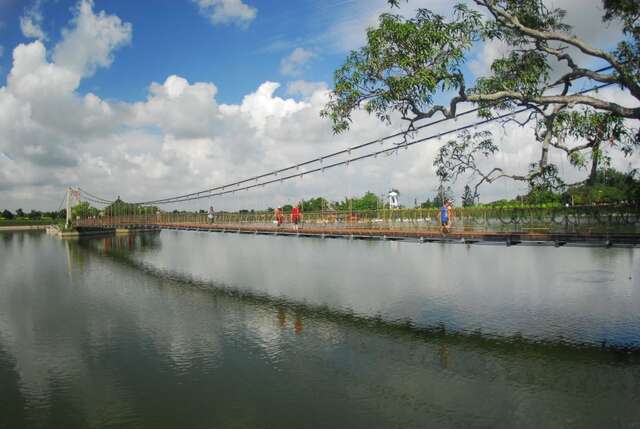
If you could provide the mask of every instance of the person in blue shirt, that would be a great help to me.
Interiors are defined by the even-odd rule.
[[[440,212],[441,230],[443,234],[449,232],[448,229],[450,225],[450,217],[451,205],[450,201],[446,200],[445,200],[442,207],[441,206]]]

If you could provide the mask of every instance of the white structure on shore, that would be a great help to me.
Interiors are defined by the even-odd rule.
[[[395,209],[399,208],[399,203],[398,198],[400,194],[398,190],[394,189],[392,189],[388,194],[388,198],[389,208]]]

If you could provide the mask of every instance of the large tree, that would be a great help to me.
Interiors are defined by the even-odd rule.
[[[419,9],[415,17],[409,19],[389,13],[380,16],[378,26],[367,31],[367,45],[349,55],[344,63],[335,73],[335,86],[331,99],[322,113],[332,120],[335,133],[349,129],[353,110],[362,108],[388,123],[395,113],[408,122],[407,133],[411,132],[417,122],[434,117],[454,118],[459,112],[459,105],[466,103],[479,108],[481,117],[489,118],[520,108],[531,109],[525,117],[508,119],[521,125],[534,124],[536,138],[540,145],[540,154],[526,174],[513,174],[498,167],[484,171],[478,167],[477,156],[489,157],[500,149],[485,135],[466,134],[446,144],[436,160],[437,171],[449,176],[440,178],[447,180],[469,171],[480,178],[475,186],[505,177],[551,187],[561,183],[557,167],[549,163],[549,150],[561,150],[578,166],[583,165],[585,156],[592,156],[592,166],[597,168],[602,159],[602,143],[608,140],[628,154],[640,143],[640,133],[635,128],[640,118],[640,106],[608,100],[602,93],[578,91],[576,81],[586,86],[615,85],[640,103],[640,0],[604,0],[603,5],[603,21],[621,26],[618,45],[610,49],[599,48],[574,35],[565,21],[565,10],[548,8],[543,0],[470,0],[454,6],[452,16],[447,18],[426,9]],[[497,43],[510,47],[507,53],[493,61],[487,76],[473,76],[464,68],[472,53],[484,43]],[[388,0],[392,6],[398,6],[400,0]],[[455,172],[450,172],[451,162],[457,166]],[[588,177],[596,177],[592,167]]]

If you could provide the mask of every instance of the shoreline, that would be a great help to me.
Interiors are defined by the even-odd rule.
[[[40,230],[46,230],[46,228],[50,225],[15,225],[13,226],[0,226],[0,232],[15,232],[19,231]]]

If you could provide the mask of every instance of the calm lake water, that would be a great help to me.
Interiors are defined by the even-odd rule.
[[[0,428],[99,427],[291,428],[310,427],[389,428],[460,427],[622,427],[640,428],[640,249],[617,249],[443,245],[255,236],[228,234],[166,231],[132,236],[63,241],[38,233],[0,233]]]

